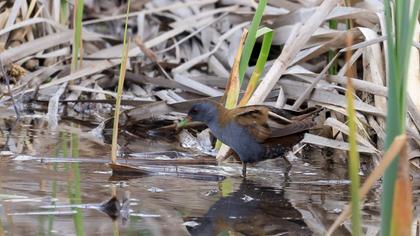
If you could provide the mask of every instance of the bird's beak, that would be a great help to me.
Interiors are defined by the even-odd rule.
[[[177,124],[177,129],[182,128],[184,128],[190,121],[191,123],[191,119],[190,116],[188,116],[186,117],[179,122]]]

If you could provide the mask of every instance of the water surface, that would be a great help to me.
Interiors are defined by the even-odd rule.
[[[323,160],[320,149],[314,148],[305,151],[304,157],[299,156],[288,173],[283,160],[279,159],[266,161],[250,168],[247,181],[240,177],[241,166],[237,164],[226,164],[222,166],[148,166],[156,174],[133,178],[112,177],[109,166],[110,146],[87,132],[93,128],[64,121],[53,131],[44,119],[30,117],[17,122],[9,119],[2,119],[0,124],[2,153],[0,164],[0,235],[190,235],[291,235],[321,235],[332,223],[348,199],[348,182],[345,168],[338,165],[330,166]],[[146,139],[126,134],[121,139],[123,155],[119,162],[135,165],[144,156],[131,154],[156,153],[146,158],[174,157],[174,153],[187,156],[191,154],[174,142],[166,139]],[[370,235],[378,234],[379,194],[376,188],[369,196],[363,212],[364,231]],[[336,235],[350,235],[347,223],[336,231]],[[118,208],[103,208],[114,195],[119,202],[107,204]],[[414,190],[418,195],[420,185],[414,181]],[[420,202],[415,196],[415,205]],[[181,175],[186,171],[193,174]]]

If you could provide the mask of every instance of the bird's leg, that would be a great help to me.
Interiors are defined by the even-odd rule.
[[[247,164],[244,162],[242,162],[242,177],[245,178],[246,178],[247,165],[246,167]]]
[[[288,160],[286,156],[283,156],[284,161],[285,159],[284,172],[285,182],[289,182],[290,179],[288,178],[290,178],[289,173],[292,167],[292,165],[290,161]]]
[[[287,159],[286,155],[284,155],[283,158],[285,161],[286,168],[290,168],[289,169],[292,167],[292,163]]]

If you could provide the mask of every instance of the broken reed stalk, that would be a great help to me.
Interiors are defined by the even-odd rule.
[[[244,47],[244,43],[246,38],[248,34],[248,30],[244,29],[242,34],[240,40],[237,52],[236,53],[234,61],[228,82],[227,81],[226,89],[223,96],[221,100],[223,100],[221,102],[225,104],[225,107],[229,109],[234,108],[236,107],[238,102],[241,84],[241,83],[238,76],[241,57]]]
[[[125,77],[126,67],[128,59],[128,54],[129,42],[127,43],[128,16],[129,14],[130,4],[130,0],[128,0],[127,6],[127,10],[125,24],[124,36],[123,45],[122,60],[120,68],[119,78],[118,85],[114,116],[113,130],[112,139],[111,160],[112,164],[116,164],[117,154],[118,129],[120,110],[122,93]]]
[[[399,154],[406,144],[407,138],[405,134],[403,134],[396,137],[385,154],[383,159],[381,160],[379,164],[373,171],[365,181],[359,191],[359,196],[361,201],[363,201],[365,197],[368,192],[376,182],[380,179],[384,172],[386,168],[388,168],[391,163],[395,158]],[[349,217],[352,211],[349,205],[347,205],[328,230],[325,236],[331,236],[336,229]]]

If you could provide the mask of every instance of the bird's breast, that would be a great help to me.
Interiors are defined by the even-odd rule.
[[[263,145],[257,142],[256,138],[249,133],[246,128],[240,126],[232,122],[226,124],[222,126],[215,124],[209,124],[209,127],[215,137],[220,140],[224,143],[232,148],[238,155],[243,162],[254,162],[259,160],[263,158],[265,150]]]

